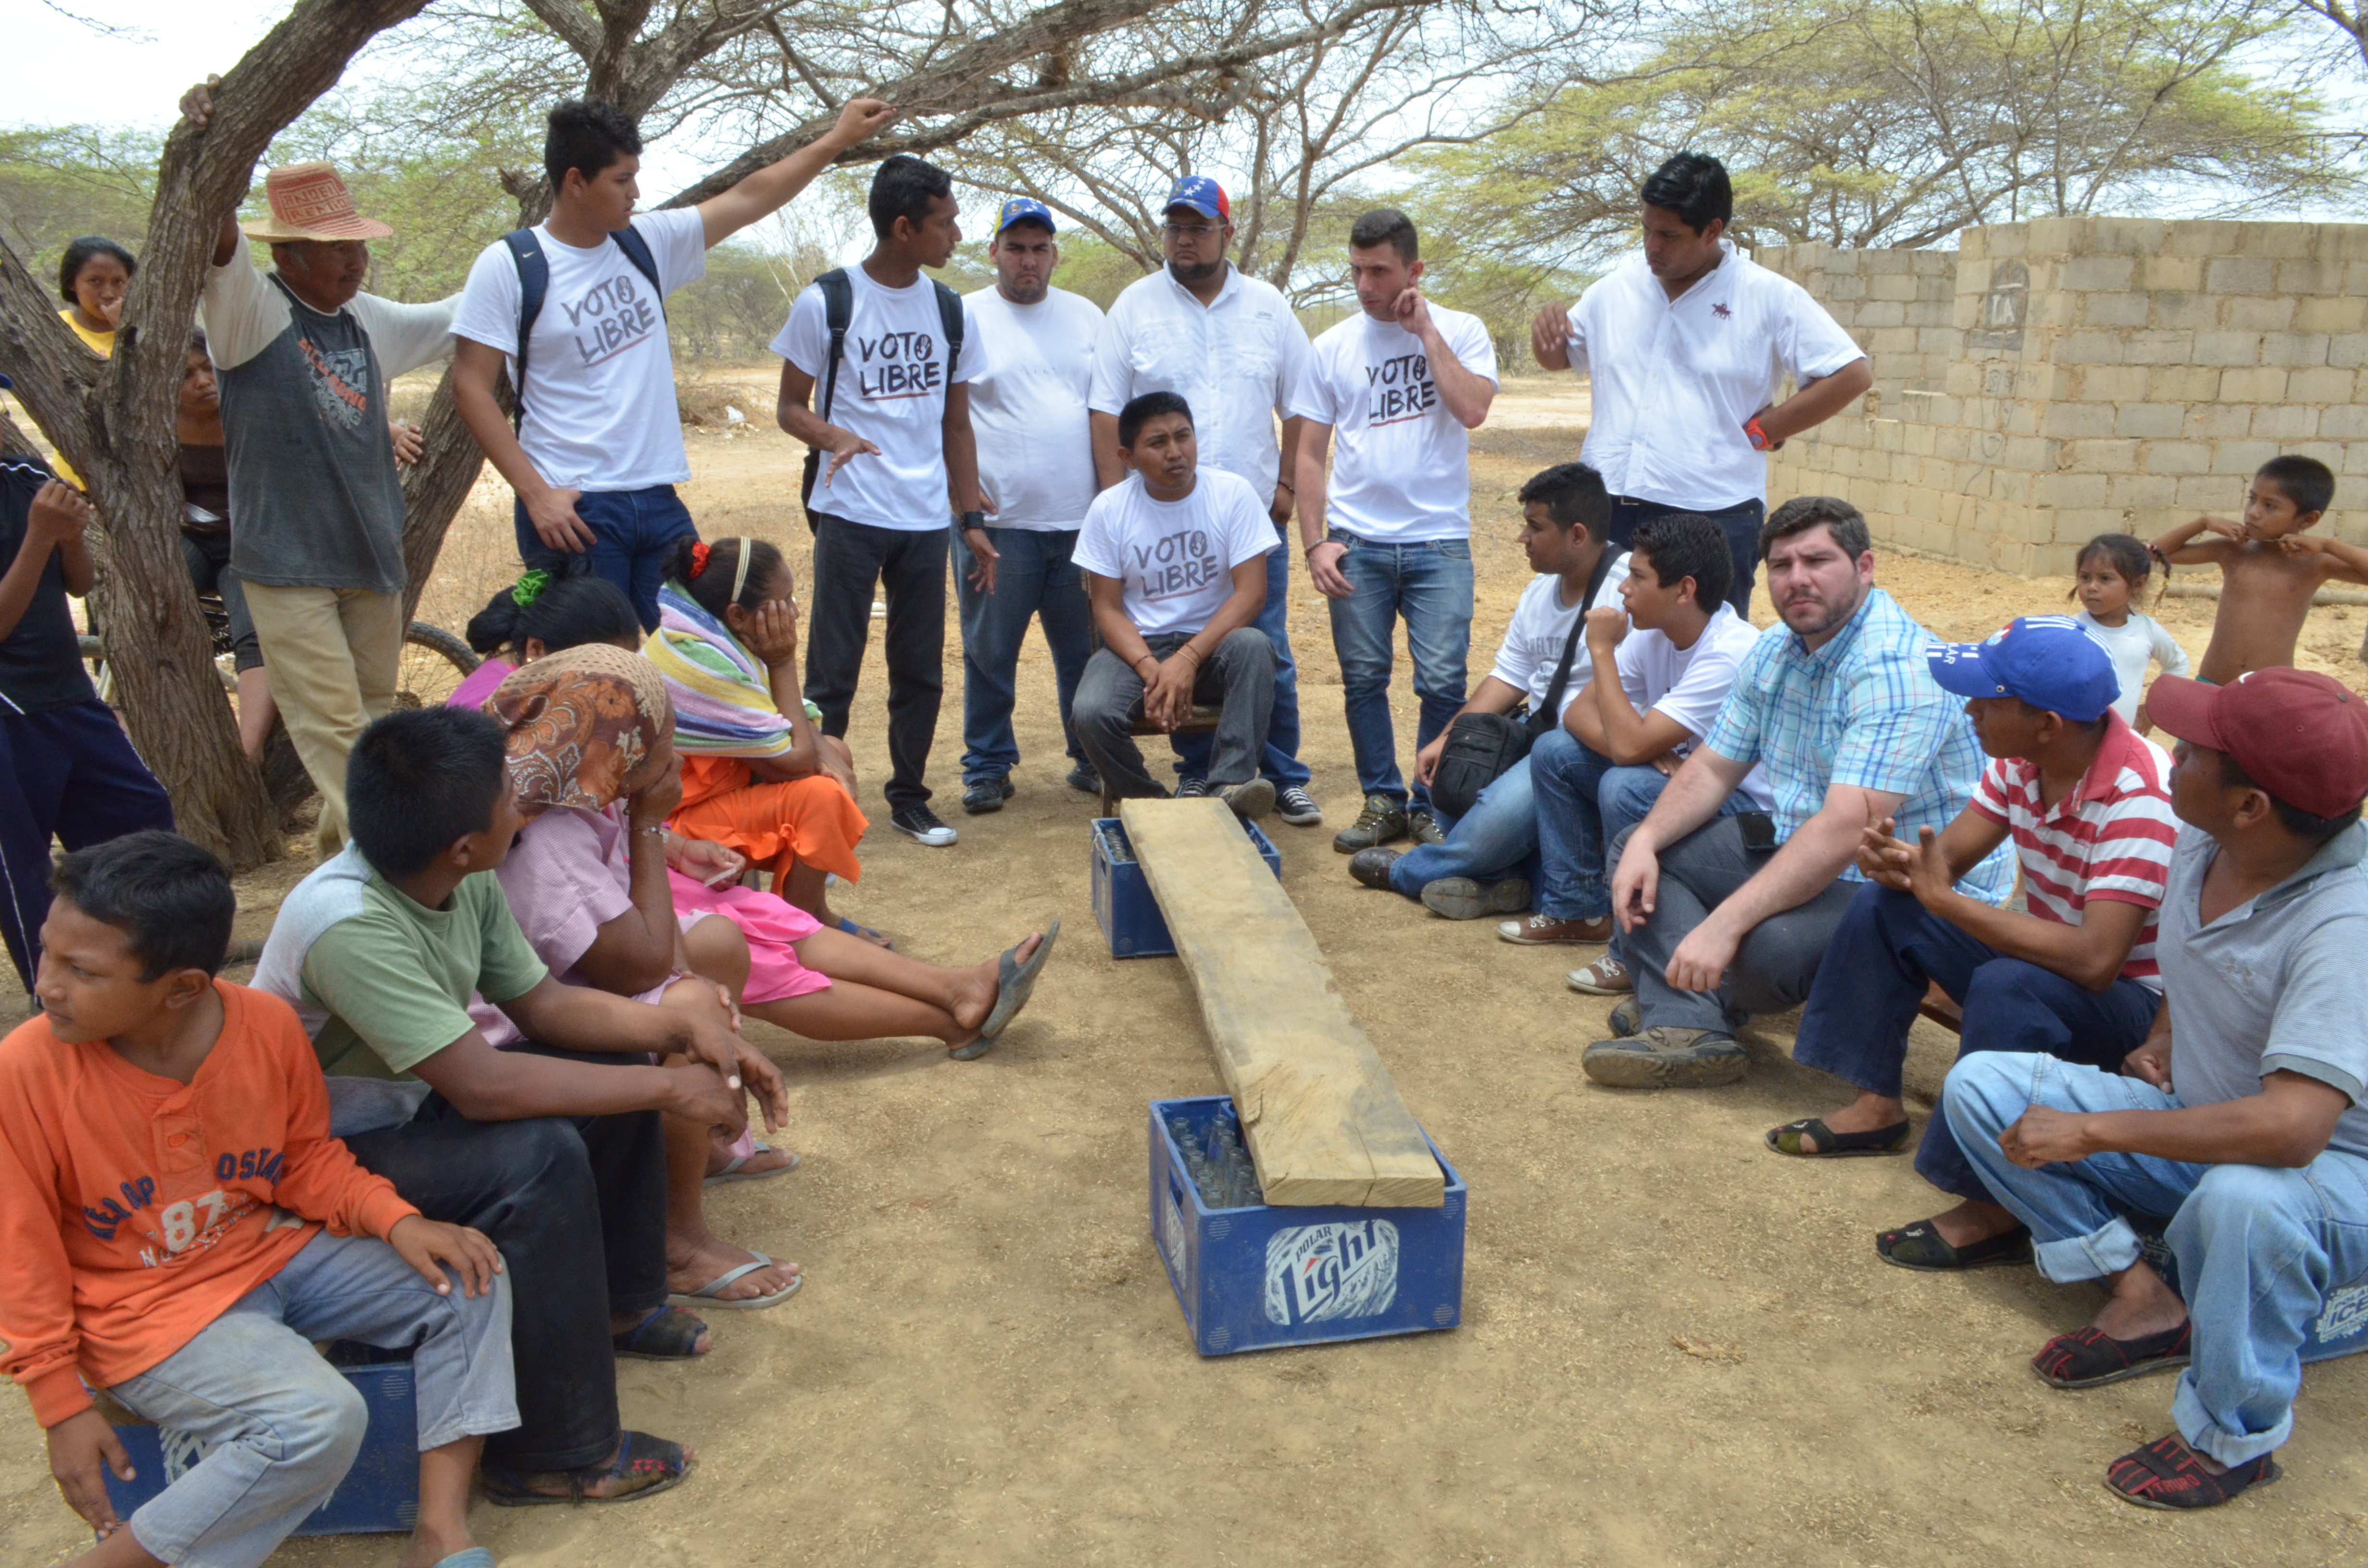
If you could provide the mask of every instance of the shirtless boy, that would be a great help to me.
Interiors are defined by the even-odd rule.
[[[2293,665],[2295,643],[2317,587],[2331,581],[2368,585],[2368,551],[2306,531],[2317,524],[2333,497],[2334,476],[2325,465],[2313,459],[2284,454],[2261,466],[2248,488],[2242,523],[2214,517],[2201,517],[2161,536],[2148,549],[2168,564],[2217,563],[2223,571],[2224,586],[2212,639],[2197,674],[2203,681],[2223,686],[2255,669]]]

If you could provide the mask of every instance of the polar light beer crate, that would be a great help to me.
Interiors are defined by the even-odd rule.
[[[1461,1177],[1425,1135],[1446,1179],[1444,1203],[1440,1208],[1249,1207],[1212,1210],[1204,1203],[1167,1124],[1180,1115],[1200,1139],[1230,1103],[1227,1096],[1152,1101],[1149,1109],[1150,1228],[1197,1349],[1204,1356],[1440,1330],[1460,1324],[1467,1193]]]
[[[1176,952],[1173,939],[1119,818],[1098,818],[1092,822],[1091,885],[1093,908],[1113,958],[1171,956]],[[1279,879],[1281,875],[1280,851],[1255,824],[1242,819],[1241,825],[1261,858]]]

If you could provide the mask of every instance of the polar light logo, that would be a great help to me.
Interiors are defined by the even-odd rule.
[[[1267,1244],[1264,1302],[1268,1321],[1289,1325],[1378,1315],[1388,1309],[1395,1298],[1400,1248],[1396,1226],[1385,1220],[1376,1220],[1293,1227],[1278,1232]]]

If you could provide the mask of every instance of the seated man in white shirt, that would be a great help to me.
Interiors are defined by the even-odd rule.
[[[1565,712],[1562,724],[1538,738],[1530,756],[1541,857],[1534,914],[1499,926],[1499,937],[1516,944],[1603,943],[1613,939],[1606,847],[1645,817],[1677,767],[1705,734],[1759,633],[1726,602],[1733,570],[1724,529],[1700,514],[1678,513],[1649,519],[1636,529],[1620,607],[1601,606],[1587,613],[1585,639],[1594,678]],[[1763,772],[1756,767],[1716,814],[1769,809],[1773,800]],[[1614,950],[1571,977],[1582,991],[1620,964]]]
[[[1191,409],[1176,392],[1154,392],[1131,399],[1118,416],[1118,444],[1131,476],[1098,495],[1087,510],[1072,559],[1082,571],[1102,647],[1093,654],[1078,685],[1072,713],[1077,737],[1110,793],[1120,798],[1164,798],[1168,791],[1150,776],[1130,732],[1144,720],[1171,734],[1197,702],[1223,704],[1208,783],[1244,819],[1262,815],[1275,804],[1275,786],[1258,775],[1259,752],[1268,732],[1276,685],[1274,646],[1254,625],[1267,596],[1266,555],[1279,545],[1274,528],[1249,483],[1222,470],[1200,471]]]

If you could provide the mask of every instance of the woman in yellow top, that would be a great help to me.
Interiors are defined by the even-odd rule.
[[[101,358],[110,357],[128,287],[137,264],[131,253],[119,243],[102,236],[84,235],[70,242],[63,256],[59,275],[61,295],[68,306],[59,313],[79,338]]]

